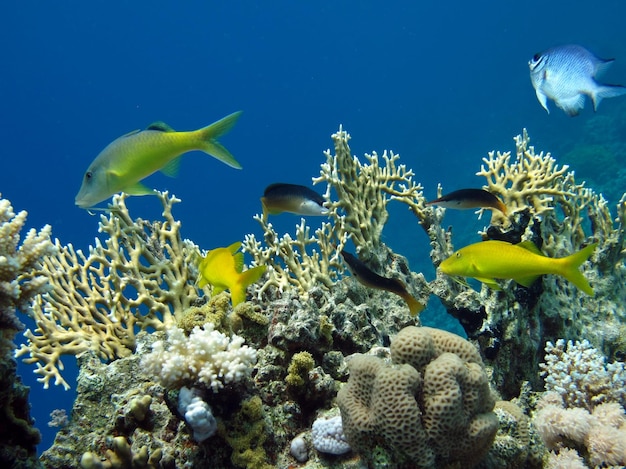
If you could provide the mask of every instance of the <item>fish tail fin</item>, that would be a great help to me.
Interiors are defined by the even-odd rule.
[[[266,265],[253,267],[247,270],[242,273],[239,280],[236,285],[231,288],[231,299],[233,307],[245,301],[246,297],[246,290],[248,286],[258,281],[266,270]]]
[[[595,112],[603,98],[607,98],[620,96],[626,94],[626,87],[619,85],[599,85],[594,91],[591,96],[593,102],[594,110]]]
[[[407,304],[411,315],[414,316],[420,313],[425,307],[425,305],[417,300],[418,299],[407,293],[402,296]]]
[[[577,252],[563,259],[564,266],[564,270],[562,274],[565,278],[576,286],[580,290],[590,296],[594,296],[594,292],[588,281],[578,269],[585,261],[587,261],[594,251],[597,246],[597,242],[589,245]]]
[[[238,169],[242,169],[241,165],[227,149],[216,139],[228,132],[233,126],[243,111],[237,111],[197,131],[201,140],[199,149],[223,162],[229,166]]]

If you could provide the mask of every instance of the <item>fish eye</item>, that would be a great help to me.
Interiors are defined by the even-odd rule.
[[[533,62],[535,62],[539,61],[540,57],[541,57],[539,53],[536,53],[533,57]]]
[[[461,257],[461,253],[459,251],[458,253],[457,251],[456,256],[457,259]]]
[[[90,180],[91,179],[93,174],[91,173],[93,172],[89,171],[85,173],[85,178],[86,180]]]

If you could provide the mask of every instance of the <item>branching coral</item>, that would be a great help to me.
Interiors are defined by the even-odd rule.
[[[154,342],[153,351],[145,356],[142,361],[145,372],[150,376],[157,377],[164,387],[173,387],[185,384],[194,384],[201,383],[215,392],[222,388],[227,384],[239,381],[250,373],[257,359],[256,350],[245,345],[242,337],[236,335],[228,336],[214,329],[213,324],[209,323],[202,328],[196,326],[187,337],[182,330],[176,327],[167,328],[168,340]]]
[[[560,339],[554,344],[547,342],[545,349],[545,362],[540,364],[545,383],[546,391],[558,393],[567,407],[581,407],[591,411],[595,406],[605,402],[617,402],[626,405],[626,368],[623,362],[606,363],[605,357],[586,340],[573,342]]]
[[[311,288],[320,284],[330,289],[343,271],[343,267],[340,261],[340,252],[347,240],[347,234],[344,227],[343,218],[338,220],[338,225],[324,223],[315,232],[315,236],[310,236],[310,227],[306,224],[304,219],[297,225],[295,239],[288,234],[280,237],[271,224],[258,215],[254,217],[261,225],[264,233],[265,247],[258,241],[253,234],[246,235],[243,243],[243,251],[251,254],[254,259],[254,265],[267,265],[267,280],[262,286],[258,287],[257,293],[260,297],[272,286],[282,292],[289,288],[294,288],[305,298]]]
[[[0,437],[0,464],[7,467],[37,467],[37,457],[36,446],[40,441],[41,436],[30,416],[30,406],[28,400],[28,388],[21,383],[16,374],[17,365],[12,355],[15,346],[13,342],[15,334],[24,327],[15,315],[17,309],[28,313],[31,299],[47,290],[47,278],[42,272],[42,257],[54,254],[54,247],[49,238],[51,226],[46,226],[39,231],[31,229],[20,244],[21,234],[27,215],[26,210],[15,214],[10,201],[0,198]]]
[[[321,165],[320,176],[312,180],[316,184],[324,182],[328,185],[324,195],[331,218],[336,219],[341,216],[345,217],[346,228],[359,253],[363,252],[367,253],[375,251],[379,247],[383,228],[388,219],[387,204],[392,200],[399,200],[415,206],[426,201],[422,194],[422,186],[413,181],[414,173],[403,164],[398,164],[399,156],[391,151],[384,151],[382,156],[383,166],[376,152],[364,155],[368,163],[362,163],[357,157],[352,155],[348,142],[351,136],[340,127],[339,131],[332,135],[335,149],[334,156],[329,149],[324,152],[327,162]],[[332,191],[336,193],[337,199],[332,201]]]
[[[321,165],[320,176],[313,179],[314,184],[327,183],[324,197],[330,222],[324,222],[311,238],[309,227],[303,218],[296,228],[295,240],[288,233],[280,238],[271,224],[258,215],[254,218],[260,223],[264,233],[264,245],[253,235],[247,235],[244,241],[244,250],[253,256],[255,265],[268,265],[268,279],[258,292],[260,296],[271,287],[277,287],[281,292],[288,288],[295,288],[304,298],[313,286],[323,284],[328,290],[344,271],[339,255],[349,238],[353,241],[361,258],[371,259],[381,246],[381,234],[388,217],[386,206],[392,199],[404,202],[422,220],[426,220],[433,209],[426,208],[421,186],[413,181],[414,173],[403,164],[398,164],[399,155],[385,151],[382,156],[382,164],[377,154],[365,155],[367,163],[361,162],[356,156],[352,156],[348,143],[351,136],[340,127],[339,131],[332,135],[336,154],[328,150],[324,152],[327,161]]]
[[[510,213],[531,207],[534,214],[539,215],[554,208],[554,201],[576,196],[578,192],[567,188],[573,180],[573,172],[567,172],[568,166],[558,166],[555,159],[548,153],[536,154],[533,146],[529,146],[530,139],[525,128],[522,134],[515,137],[516,153],[516,159],[511,163],[511,152],[489,152],[488,158],[483,158],[484,164],[476,175],[487,177],[487,190],[502,198]]]
[[[39,232],[34,229],[30,229],[23,241],[20,245],[20,234],[26,220],[27,212],[23,210],[16,215],[8,199],[0,199],[0,330],[7,330],[18,331],[21,326],[15,314],[16,308],[24,312],[29,311],[31,301],[33,297],[47,290],[47,278],[41,271],[41,261],[44,256],[53,255],[56,251],[50,240],[51,227],[47,225]],[[5,352],[10,348],[3,343],[0,347],[0,352]]]
[[[195,260],[199,254],[198,247],[180,237],[180,223],[174,219],[171,210],[178,199],[165,193],[157,193],[163,207],[163,221],[151,223],[140,219],[132,220],[125,204],[125,195],[114,196],[108,218],[102,215],[99,231],[107,235],[104,244],[98,239],[87,255],[70,244],[64,246],[56,240],[56,253],[45,258],[42,272],[51,288],[46,294],[34,298],[31,315],[37,325],[36,331],[27,330],[25,334],[28,340],[17,352],[16,356],[31,355],[24,361],[38,364],[35,372],[42,377],[38,379],[47,388],[52,378],[67,389],[69,385],[61,375],[63,368],[61,356],[66,354],[77,355],[89,349],[94,350],[102,359],[111,360],[128,355],[135,348],[135,330],[160,329],[174,321],[200,294],[194,285],[197,274]]]

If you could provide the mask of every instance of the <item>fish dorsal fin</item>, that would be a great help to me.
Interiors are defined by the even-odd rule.
[[[527,250],[533,253],[542,256],[546,257],[545,256],[533,242],[529,240],[515,244],[519,247]]]
[[[162,168],[161,168],[160,172],[169,177],[175,177],[178,175],[180,167],[181,157],[178,157],[173,159]]]
[[[149,125],[146,129],[147,130],[159,131],[164,132],[175,132],[175,130],[167,124],[161,121],[157,121]]]
[[[129,137],[138,133],[142,131],[139,128],[121,136],[120,138],[124,138]]]

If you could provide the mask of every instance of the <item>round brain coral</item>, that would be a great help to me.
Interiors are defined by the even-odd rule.
[[[392,340],[391,351],[393,366],[374,356],[356,355],[349,361],[350,379],[338,394],[337,401],[342,414],[344,432],[352,448],[368,461],[372,459],[374,451],[385,450],[397,465],[410,463],[420,468],[434,468],[457,463],[469,468],[479,462],[490,448],[498,427],[498,419],[493,412],[494,402],[480,355],[473,345],[455,334],[431,328],[410,326],[404,329]]]

